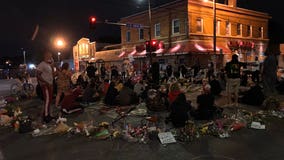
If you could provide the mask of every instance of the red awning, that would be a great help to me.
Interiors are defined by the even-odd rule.
[[[184,42],[176,44],[172,47],[173,48],[168,49],[167,54],[173,54],[171,53],[179,54],[196,53],[213,53],[213,44],[210,42],[206,42],[200,41],[198,42],[192,41],[188,42]],[[219,54],[221,53],[221,49],[222,50],[222,54],[231,54],[231,50],[228,48],[227,44],[223,43],[217,43],[216,46],[216,53]]]

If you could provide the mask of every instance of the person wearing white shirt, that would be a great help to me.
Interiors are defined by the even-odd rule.
[[[48,123],[54,118],[50,115],[50,106],[52,101],[53,95],[53,73],[54,73],[52,65],[53,61],[52,55],[50,52],[46,51],[44,54],[44,58],[42,62],[37,66],[37,77],[38,83],[39,83],[43,94],[44,100],[43,118],[43,122]]]

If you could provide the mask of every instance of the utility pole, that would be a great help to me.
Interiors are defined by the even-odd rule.
[[[149,41],[151,42],[152,39],[151,34],[151,27],[152,23],[151,12],[151,5],[150,0],[148,0],[148,10],[149,24]],[[149,51],[150,65],[152,65],[152,51],[151,50]]]

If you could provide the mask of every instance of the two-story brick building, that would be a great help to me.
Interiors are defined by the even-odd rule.
[[[226,4],[220,3],[216,0],[215,16],[216,20],[216,54],[213,49],[214,27],[213,23],[214,15],[214,5],[212,1],[200,0],[178,0],[151,9],[151,19],[149,19],[149,12],[145,11],[121,18],[120,24],[140,24],[132,26],[130,25],[121,26],[121,43],[115,50],[101,51],[95,53],[94,59],[107,59],[105,63],[113,64],[121,62],[129,57],[134,58],[134,63],[138,70],[144,63],[150,58],[146,57],[145,45],[145,41],[150,39],[149,33],[151,33],[151,38],[159,41],[164,47],[156,51],[153,60],[158,61],[161,65],[166,64],[184,64],[191,67],[194,63],[199,62],[202,66],[206,66],[209,60],[215,59],[218,68],[223,66],[231,58],[231,54],[238,53],[241,61],[249,62],[254,60],[254,56],[258,56],[260,60],[264,60],[264,53],[268,44],[268,22],[271,17],[266,13],[254,11],[237,7],[237,0],[228,0]]]

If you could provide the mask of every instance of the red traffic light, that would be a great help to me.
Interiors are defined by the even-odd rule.
[[[147,52],[152,52],[156,51],[159,47],[159,44],[157,40],[152,40],[150,41],[146,41],[145,43],[146,47],[145,47]]]
[[[95,16],[91,16],[90,18],[89,16],[89,25],[90,29],[94,30],[96,26],[95,27],[96,23],[96,17]]]
[[[157,44],[157,40],[151,40],[151,44],[152,46],[156,46]]]
[[[91,23],[95,23],[96,21],[96,17],[92,16],[89,18],[89,22]]]

